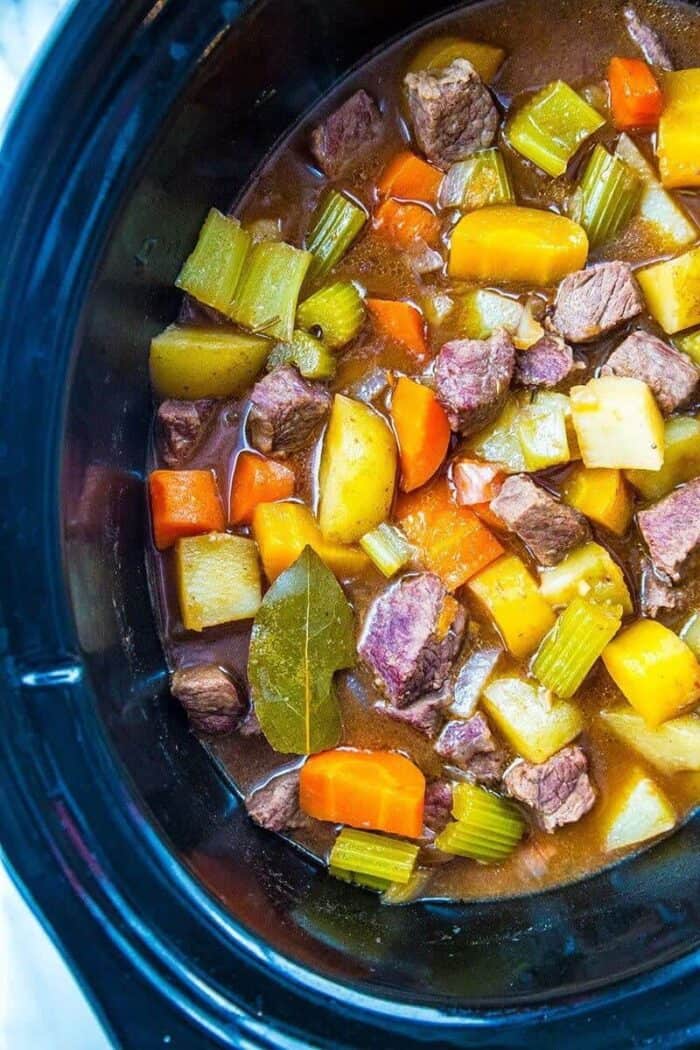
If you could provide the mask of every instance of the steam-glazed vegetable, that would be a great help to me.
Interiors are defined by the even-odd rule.
[[[145,466],[148,493],[147,568],[172,679],[171,692],[260,827],[292,838],[342,884],[309,883],[366,906],[368,891],[397,906],[423,899],[482,899],[547,888],[612,863],[683,822],[700,802],[700,12],[671,0],[623,6],[592,0],[574,13],[561,1],[495,0],[454,9],[354,70],[275,147],[231,208],[219,198],[201,227],[175,260],[171,244],[138,267],[149,318],[170,308],[166,277],[186,294],[149,351],[155,415]],[[88,602],[102,579],[88,553],[138,477],[72,463],[70,485],[82,478],[66,528],[67,542],[82,549],[78,580]],[[113,352],[105,356],[105,392],[119,370],[139,365],[139,340],[112,332]],[[225,134],[201,171],[231,174],[231,140]],[[97,652],[115,633],[98,618],[88,645]],[[391,951],[361,933],[369,962]]]

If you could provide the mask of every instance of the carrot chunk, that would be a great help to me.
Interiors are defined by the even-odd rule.
[[[447,453],[451,432],[445,412],[430,388],[405,377],[400,377],[393,393],[391,415],[399,447],[401,468],[400,489],[405,492],[410,492],[424,484],[432,477],[441,465]]]
[[[160,550],[168,548],[181,538],[209,532],[222,532],[225,526],[225,517],[214,474],[211,470],[156,470],[149,475],[149,490],[155,546]]]
[[[396,197],[410,201],[418,201],[433,205],[436,203],[443,176],[442,172],[407,149],[397,154],[387,166],[382,174],[377,187],[381,197]]]
[[[397,504],[396,517],[410,541],[420,548],[427,568],[438,575],[449,590],[455,590],[501,555],[504,548],[470,508],[457,506],[451,495],[446,479],[442,478],[414,493],[400,496]]]
[[[425,244],[433,248],[438,245],[440,236],[440,221],[435,214],[420,204],[408,203],[399,203],[391,198],[383,202],[376,211],[373,222],[374,229],[382,236],[393,242],[395,246],[404,249],[419,248]]]
[[[620,130],[644,129],[649,130],[655,128],[662,113],[664,102],[660,87],[650,67],[642,59],[614,57],[610,60],[608,71],[608,79],[613,120],[615,127]]]
[[[366,299],[366,306],[378,327],[386,337],[403,345],[421,357],[429,352],[425,336],[425,325],[423,316],[419,309],[409,302],[377,299]]]
[[[233,525],[252,524],[254,511],[258,504],[278,501],[292,497],[295,489],[295,475],[292,469],[285,465],[252,452],[245,451],[239,454],[236,464],[230,497],[229,519]]]
[[[317,819],[416,838],[422,834],[425,787],[425,776],[415,764],[400,754],[384,751],[365,751],[340,748],[310,756],[302,768],[300,776],[300,805],[304,812]]]

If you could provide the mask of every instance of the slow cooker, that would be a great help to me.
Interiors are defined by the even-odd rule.
[[[0,225],[3,232],[0,449],[3,507],[0,516],[1,840],[11,871],[78,974],[115,1042],[123,1047],[280,1047],[555,1046],[693,1046],[700,1042],[700,820],[697,815],[674,837],[593,877],[541,894],[493,902],[383,908],[374,896],[328,877],[306,856],[249,823],[231,785],[188,730],[182,712],[169,700],[166,671],[151,614],[143,556],[144,504],[143,470],[150,412],[147,366],[148,339],[175,316],[172,281],[210,203],[228,205],[281,134],[360,59],[444,8],[432,0],[368,2],[361,0],[83,0],[72,6],[14,110],[1,153]]]

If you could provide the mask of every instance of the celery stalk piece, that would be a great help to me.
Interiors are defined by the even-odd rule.
[[[505,132],[506,139],[513,148],[550,175],[556,177],[564,174],[569,161],[585,139],[605,123],[604,118],[563,81],[556,81],[548,85],[525,103],[508,123]]]
[[[445,852],[467,857],[483,863],[493,863],[505,859],[513,850],[522,837],[525,825],[523,819],[514,804],[473,784],[461,783],[454,788],[452,813],[457,822],[449,824],[436,840],[436,847]]]
[[[314,255],[310,274],[315,277],[322,277],[336,264],[350,247],[366,223],[368,216],[362,207],[341,193],[331,190],[325,198],[317,214],[313,225],[307,237],[306,249]]]
[[[682,628],[680,632],[680,637],[693,652],[696,657],[700,660],[700,613],[696,611],[691,615]]]
[[[288,341],[292,338],[299,292],[312,260],[312,255],[283,242],[262,242],[252,248],[237,294],[233,318],[243,328],[281,340]]]
[[[524,471],[526,467],[519,435],[518,422],[520,411],[528,400],[527,394],[517,393],[510,396],[501,412],[495,421],[468,440],[464,447],[486,461],[497,463],[509,472],[516,473]]]
[[[639,217],[656,229],[662,238],[662,248],[671,249],[685,247],[697,239],[699,231],[697,227],[677,202],[661,184],[652,165],[644,156],[630,137],[623,133],[619,138],[615,153],[640,177],[643,185],[639,207]]]
[[[406,884],[413,874],[419,847],[406,841],[360,830],[345,827],[340,832],[331,850],[329,864],[332,868],[353,873],[360,878],[366,876]]]
[[[413,556],[414,550],[400,529],[385,522],[376,528],[362,536],[359,542],[361,547],[384,576],[391,577],[408,563]]]
[[[631,614],[633,610],[632,600],[621,569],[606,549],[593,541],[575,549],[556,566],[540,569],[540,592],[553,607],[566,607],[578,596],[599,604],[610,605],[620,605],[625,613]]]
[[[673,416],[665,422],[664,435],[665,448],[663,465],[658,471],[648,470],[627,470],[624,475],[646,500],[658,500],[669,493],[678,485],[700,475],[700,419],[693,416]]]
[[[502,155],[497,148],[489,148],[476,153],[467,159],[454,164],[449,170],[442,183],[439,196],[439,207],[446,209],[455,208],[461,211],[468,211],[494,204],[506,204],[515,202],[511,181]]]
[[[406,884],[394,882],[389,883],[382,895],[381,904],[396,906],[411,903],[419,897],[431,879],[432,871],[425,869],[417,869]]]
[[[518,432],[527,471],[533,471],[568,462],[571,457],[569,448],[565,414],[563,408],[557,405],[542,405],[534,402],[521,410],[518,422]]]
[[[323,341],[329,349],[334,350],[343,347],[357,336],[365,317],[365,310],[362,297],[354,284],[350,282],[337,282],[320,289],[300,304],[297,311],[297,324],[306,331],[319,330]]]
[[[679,350],[691,357],[696,364],[700,364],[700,328],[696,330],[675,336],[672,341]]]
[[[355,872],[348,871],[337,867],[333,865],[329,865],[329,873],[335,878],[345,882],[350,883],[369,889],[381,892],[387,891],[395,884],[387,879]]]
[[[516,299],[512,299],[499,293],[485,289],[470,289],[463,294],[458,302],[458,324],[460,335],[472,339],[484,339],[489,337],[496,328],[504,328],[513,335],[518,329],[521,322],[524,309],[521,303]]]
[[[235,218],[225,216],[213,207],[209,212],[201,229],[196,246],[185,262],[175,282],[176,286],[203,303],[230,317],[234,307],[236,292],[250,247],[251,237]]]
[[[544,639],[532,663],[532,672],[544,686],[563,699],[567,699],[573,696],[607,645],[619,630],[621,621],[621,608],[617,606],[603,606],[577,597],[559,617],[555,625]]]
[[[268,371],[283,364],[293,364],[304,377],[315,380],[327,380],[334,376],[336,368],[336,359],[322,343],[307,332],[300,330],[294,330],[291,342],[278,343],[270,354],[267,363]]]
[[[628,221],[640,199],[642,184],[639,177],[620,157],[612,155],[599,143],[592,152],[581,179],[582,206],[581,223],[588,234],[590,245],[594,247],[613,237]]]

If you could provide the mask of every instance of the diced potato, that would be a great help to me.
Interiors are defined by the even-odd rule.
[[[593,541],[574,550],[557,565],[540,571],[541,581],[540,592],[554,608],[563,608],[579,596],[600,604],[621,606],[625,613],[632,613],[633,605],[622,570],[606,549]]]
[[[648,308],[654,318],[669,335],[700,324],[700,245],[673,259],[636,271],[636,276],[645,296]]]
[[[149,363],[151,382],[158,397],[191,400],[203,398],[221,398],[240,395],[254,381],[264,364],[271,347],[269,340],[220,327],[209,329],[171,325],[152,340]]]
[[[679,633],[681,638],[689,647],[697,658],[700,658],[700,612],[695,611],[688,619]]]
[[[621,740],[662,772],[669,775],[679,772],[700,772],[700,717],[695,714],[688,714],[668,721],[654,729],[648,727],[642,716],[627,707],[601,711],[600,717],[604,724]]]
[[[664,107],[658,126],[657,152],[661,177],[664,186],[671,188],[700,186],[700,68],[690,68],[674,72],[665,73],[663,81]]]
[[[190,630],[199,631],[211,626],[254,617],[261,603],[261,583],[257,549],[254,540],[225,533],[211,533],[179,540],[175,549],[179,601],[183,625]]]
[[[656,501],[671,492],[673,488],[700,475],[700,420],[692,416],[676,416],[667,420],[665,426],[664,451],[664,463],[660,471],[649,471],[633,470],[626,472],[627,478],[638,491],[648,500]]]
[[[671,630],[654,620],[642,619],[620,634],[607,646],[602,655],[603,662],[613,680],[629,702],[652,728],[690,708],[700,700],[700,665],[690,648]]]
[[[574,703],[554,698],[550,692],[518,677],[495,679],[484,688],[483,702],[488,714],[517,753],[533,763],[542,763],[576,737],[584,728],[584,719],[580,710]]]
[[[500,205],[474,211],[462,217],[452,231],[448,270],[452,278],[473,280],[519,282],[541,286],[554,284],[568,274],[584,267],[588,253],[588,239],[582,227],[566,217],[544,210],[511,205]]]
[[[580,466],[567,479],[562,490],[562,496],[565,502],[578,510],[591,520],[608,529],[616,535],[621,536],[627,532],[631,521],[634,507],[631,495],[626,485],[621,471],[613,468],[591,468]],[[653,477],[659,476],[652,472],[644,472]]]
[[[541,595],[535,581],[523,562],[515,555],[504,555],[470,580],[468,584],[469,590],[483,605],[494,621],[509,651],[516,657],[526,657],[534,651],[544,636],[554,624],[555,617],[550,605]]]
[[[663,246],[670,250],[679,249],[691,243],[697,238],[700,231],[674,199],[661,185],[657,178],[654,169],[628,135],[623,133],[618,140],[616,154],[630,166],[642,179],[643,187],[637,213],[640,218],[653,227]]]
[[[389,515],[394,494],[397,465],[397,450],[393,433],[383,418],[370,406],[342,395],[336,395],[324,441],[319,480],[320,493],[319,522],[325,540],[347,543],[355,542],[386,519]]]
[[[570,454],[564,410],[561,406],[544,404],[534,401],[529,405],[524,407],[520,413],[518,423],[519,436],[527,471],[536,471],[552,466],[569,462]]]
[[[501,48],[481,42],[475,42],[452,36],[446,36],[431,40],[420,48],[409,65],[409,71],[417,71],[443,68],[449,65],[457,58],[464,58],[471,62],[484,82],[490,83],[498,71],[505,57],[505,51]]]
[[[359,549],[324,540],[319,527],[308,506],[291,500],[258,504],[254,512],[253,521],[253,534],[258,546],[265,575],[270,583],[297,560],[308,544],[339,578],[350,577],[364,570],[368,564],[368,556]]]
[[[644,842],[672,829],[676,823],[676,814],[671,804],[657,784],[639,768],[631,772],[617,796],[607,815],[606,826],[603,847],[608,852]]]
[[[592,379],[584,386],[573,387],[570,393],[573,421],[584,465],[588,467],[597,467],[659,470],[663,464],[664,450],[664,420],[648,386],[639,380],[625,377],[606,376]]]
[[[486,461],[497,464],[513,474],[526,470],[526,466],[519,435],[518,421],[521,408],[530,401],[526,393],[522,392],[509,397],[502,411],[493,423],[479,432],[465,444],[467,449]]]

